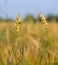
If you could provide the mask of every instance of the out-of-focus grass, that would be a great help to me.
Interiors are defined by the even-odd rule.
[[[23,22],[21,25],[20,30],[19,28],[19,32],[17,35],[14,31],[15,27],[14,26],[15,23],[14,22],[12,23],[8,22],[8,23],[6,22],[2,23],[1,21],[0,24],[0,65],[56,65],[56,64],[58,65],[58,23],[48,23],[49,31],[54,41],[53,40],[52,45],[53,43],[55,44],[55,48],[53,49],[54,48],[50,48],[50,39],[48,37],[46,32],[44,32],[44,28],[42,24],[43,23],[37,23],[39,22],[35,23],[29,23]],[[55,50],[55,51],[52,50],[56,49]],[[47,44],[48,42],[48,46]],[[47,47],[49,48],[46,48]]]

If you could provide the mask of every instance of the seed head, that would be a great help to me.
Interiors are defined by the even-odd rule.
[[[43,14],[41,13],[40,12],[40,17],[42,22],[46,27],[48,24]]]
[[[18,14],[16,19],[15,28],[15,32],[18,32],[19,31],[19,27],[21,23],[21,18],[19,14]]]

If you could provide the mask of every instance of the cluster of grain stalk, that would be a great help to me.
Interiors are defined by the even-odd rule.
[[[13,31],[15,41],[14,44],[10,44],[10,37],[9,39],[10,35],[10,31],[7,27],[6,34],[6,38],[7,42],[4,44],[0,44],[1,48],[0,46],[0,65],[56,65],[57,64],[58,65],[58,58],[57,57],[55,44],[54,40],[49,30],[47,21],[46,20],[43,14],[41,13],[40,12],[40,17],[42,24],[42,28],[41,26],[42,31],[40,36],[39,33],[34,32],[36,31],[31,31],[31,33],[25,24],[21,22],[21,18],[19,14],[18,14],[16,19],[14,33]],[[33,27],[32,29],[34,29]]]
[[[53,65],[54,64],[55,52],[56,48],[55,50],[55,43],[53,38],[49,30],[47,21],[46,20],[43,14],[41,13],[40,12],[40,17],[43,24],[43,29],[42,27],[43,31],[42,29],[43,34],[42,32],[40,43],[41,42],[43,50],[43,55],[46,55],[43,57],[45,61],[44,60],[45,65]],[[43,63],[43,62],[42,61],[42,63]]]

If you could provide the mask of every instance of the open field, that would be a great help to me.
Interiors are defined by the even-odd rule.
[[[48,23],[48,31],[46,31],[44,25],[41,23],[29,23],[23,22],[20,26],[19,33],[14,32],[15,28],[15,24],[13,21],[12,23],[8,22],[8,23],[6,22],[2,23],[1,21],[0,24],[0,65],[58,65],[58,23]]]

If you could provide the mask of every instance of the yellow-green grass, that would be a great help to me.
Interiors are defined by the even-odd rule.
[[[50,47],[49,48],[50,44],[48,44],[48,48],[44,48],[45,46],[44,47],[45,42],[47,44],[45,40],[47,39],[45,38],[44,36],[45,32],[44,31],[44,27],[42,23],[37,23],[39,22],[35,23],[30,23],[22,22],[20,26],[19,32],[17,35],[14,31],[15,27],[14,24],[15,26],[15,22],[11,22],[13,23],[9,22],[8,23],[6,22],[2,22],[4,23],[0,22],[0,65],[54,65],[58,64],[58,23],[48,23],[48,29],[50,34],[53,39],[52,45],[53,44],[55,44],[55,48],[54,49],[52,48],[51,50]],[[46,35],[47,37],[47,32]],[[50,38],[46,38],[48,39]],[[46,39],[43,39],[44,38]],[[48,41],[49,43],[49,40]],[[48,50],[45,50],[46,49]],[[55,49],[55,52],[54,50]],[[22,54],[24,55],[21,55]]]

